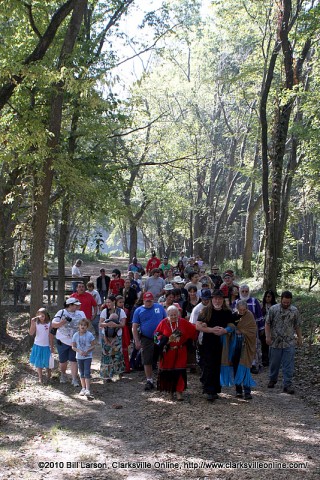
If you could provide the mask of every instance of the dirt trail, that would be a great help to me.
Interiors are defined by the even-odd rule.
[[[309,407],[297,396],[289,396],[281,392],[280,386],[271,391],[266,388],[267,373],[263,372],[255,377],[258,383],[251,402],[235,399],[233,389],[224,389],[220,399],[210,405],[201,392],[198,374],[189,375],[189,388],[184,402],[170,401],[165,394],[144,392],[144,377],[141,371],[125,375],[120,381],[104,385],[99,377],[99,351],[94,358],[92,389],[94,400],[78,396],[79,390],[68,384],[60,386],[56,372],[52,384],[48,386],[37,385],[34,373],[25,364],[19,381],[2,404],[1,425],[1,453],[2,461],[0,478],[7,479],[83,479],[175,479],[186,478],[247,479],[268,478],[319,478],[319,448],[320,440],[319,421],[313,409]],[[285,464],[287,469],[258,469],[259,465],[272,462]],[[210,462],[229,462],[238,463],[238,468],[215,468]],[[245,462],[257,462],[250,468],[240,468]],[[297,468],[300,462],[305,464],[307,468]],[[290,462],[294,468],[289,470]]]
[[[292,478],[309,480],[319,478],[319,448],[320,440],[319,417],[319,384],[310,385],[310,379],[298,361],[297,395],[291,396],[282,393],[280,383],[272,390],[266,388],[268,378],[266,371],[255,377],[257,384],[250,402],[235,398],[233,389],[224,389],[220,399],[210,405],[202,394],[198,374],[188,375],[189,386],[184,402],[171,401],[165,394],[144,392],[144,376],[142,372],[127,373],[120,381],[104,385],[99,377],[99,349],[97,347],[94,360],[92,385],[93,401],[79,395],[79,390],[69,384],[60,385],[57,370],[51,385],[37,385],[35,373],[28,364],[27,354],[16,361],[16,372],[0,384],[0,436],[1,458],[0,479],[68,479],[139,479],[146,480],[185,479],[261,479]],[[9,323],[16,322],[9,334],[16,345],[21,345],[24,329],[14,313]],[[307,354],[309,369],[316,368],[319,350],[315,350],[313,359]],[[101,264],[97,262],[84,268],[97,276]],[[118,259],[113,259],[114,265],[107,265],[107,272],[119,264]],[[317,370],[312,371],[312,378],[316,381]],[[212,462],[222,462],[222,466],[214,466]]]

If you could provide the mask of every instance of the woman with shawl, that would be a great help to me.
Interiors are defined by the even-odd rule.
[[[167,318],[161,321],[155,331],[155,343],[158,344],[161,352],[160,356],[157,385],[158,391],[165,391],[170,393],[172,399],[175,393],[178,401],[183,400],[182,392],[187,388],[187,375],[186,371],[187,359],[187,349],[186,342],[190,339],[196,339],[197,333],[194,325],[179,316],[179,309],[173,305],[168,307],[167,312]]]
[[[236,387],[236,397],[243,398],[243,390],[245,400],[252,400],[251,387],[256,385],[255,381],[252,379],[250,371],[253,359],[256,352],[256,334],[257,326],[253,314],[249,311],[245,300],[240,300],[237,304],[237,309],[238,313],[233,314],[235,328],[230,339],[225,343],[222,355],[221,379],[223,385],[230,385],[229,378],[226,372],[232,367],[234,375],[234,383]]]

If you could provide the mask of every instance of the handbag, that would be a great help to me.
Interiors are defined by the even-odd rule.
[[[52,353],[51,354],[49,358],[49,369],[54,369],[54,357]]]

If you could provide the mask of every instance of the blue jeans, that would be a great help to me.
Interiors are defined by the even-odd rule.
[[[107,297],[107,293],[108,293],[107,291],[99,290],[99,292],[98,292],[100,296],[102,304],[103,302],[104,304],[104,302]]]
[[[80,377],[81,378],[91,378],[90,370],[91,366],[92,358],[87,358],[85,359],[77,359],[78,366]]]
[[[283,387],[289,387],[292,385],[292,381],[294,370],[294,363],[295,347],[291,346],[286,348],[277,348],[269,347],[269,369],[270,367],[269,373],[270,381],[277,381],[280,368],[282,365],[283,381]]]

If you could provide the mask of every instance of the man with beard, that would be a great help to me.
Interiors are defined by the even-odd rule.
[[[284,291],[281,295],[281,303],[272,306],[269,310],[266,321],[266,342],[270,347],[269,354],[270,362],[269,381],[268,388],[273,388],[277,382],[280,368],[282,364],[283,382],[283,392],[289,394],[294,394],[294,390],[292,387],[292,380],[294,369],[295,341],[295,333],[297,336],[297,345],[302,346],[302,337],[300,317],[297,308],[291,305],[292,301],[292,293],[289,291]]]
[[[239,293],[240,299],[233,302],[232,307],[233,309],[237,307],[239,300],[243,300],[247,302],[247,306],[248,310],[252,313],[255,319],[257,328],[256,356],[255,357],[252,364],[251,373],[258,374],[261,366],[262,368],[262,356],[260,336],[264,335],[264,327],[265,329],[263,313],[261,309],[260,302],[255,298],[250,296],[250,290],[248,284],[242,284],[239,288]]]

